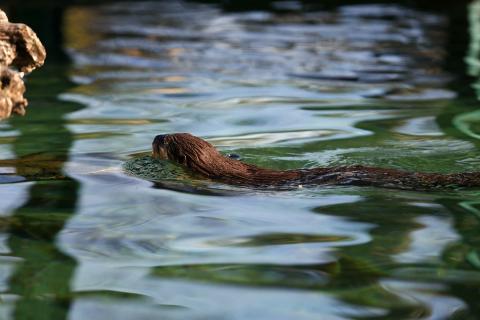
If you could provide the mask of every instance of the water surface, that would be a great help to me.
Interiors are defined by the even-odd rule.
[[[159,133],[189,132],[207,139],[225,153],[237,153],[245,161],[276,169],[357,164],[434,172],[478,171],[480,160],[477,138],[478,118],[471,114],[479,105],[471,98],[459,97],[451,85],[456,75],[446,71],[448,17],[395,5],[349,5],[330,10],[315,10],[294,2],[275,11],[224,12],[217,6],[183,2],[134,2],[85,7],[72,5],[64,13],[65,48],[73,64],[66,66],[46,66],[28,79],[30,106],[27,117],[19,117],[0,123],[1,195],[0,212],[3,218],[1,274],[2,316],[21,319],[41,313],[45,318],[94,319],[321,319],[474,319],[480,312],[477,301],[480,278],[479,238],[480,200],[478,190],[450,190],[430,192],[414,192],[362,187],[313,187],[287,191],[239,189],[212,182],[193,180],[179,168],[165,167],[165,175],[134,168],[148,157],[152,138]]]

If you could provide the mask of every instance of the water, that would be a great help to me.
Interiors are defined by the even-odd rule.
[[[478,190],[415,192],[362,187],[311,187],[286,191],[241,189],[195,178],[178,168],[149,161],[150,144],[156,133],[189,132],[209,140],[225,153],[238,153],[244,161],[278,169],[357,164],[436,172],[470,171],[479,169],[477,101],[461,96],[450,86],[456,75],[446,72],[448,17],[395,5],[342,6],[328,11],[302,10],[301,3],[286,3],[290,11],[225,12],[213,5],[178,2],[134,2],[85,7],[72,5],[63,12],[65,45],[72,65],[47,65],[30,76],[28,86],[30,106],[26,117],[16,117],[0,123],[1,204],[0,263],[1,313],[4,319],[286,319],[475,319],[480,313],[477,301],[480,278],[479,236],[480,200]]]

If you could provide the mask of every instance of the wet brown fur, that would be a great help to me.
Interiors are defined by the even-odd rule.
[[[480,172],[446,174],[409,172],[400,170],[362,166],[361,165],[291,170],[277,170],[262,168],[226,157],[218,152],[215,147],[206,141],[187,133],[177,133],[166,135],[157,136],[152,144],[154,158],[167,159],[173,161],[187,168],[193,172],[212,179],[236,185],[259,187],[285,187],[303,185],[354,185],[375,186],[400,189],[422,190],[458,187],[480,187]]]

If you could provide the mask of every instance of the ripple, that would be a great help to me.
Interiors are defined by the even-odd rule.
[[[407,120],[402,126],[396,128],[395,131],[404,134],[420,136],[443,136],[444,134],[440,129],[436,123],[435,118],[431,117],[423,117],[417,118]]]
[[[280,132],[260,133],[240,135],[229,137],[221,137],[208,139],[218,145],[223,145],[231,147],[235,147],[279,143],[289,142],[302,143],[306,139],[313,139],[320,140],[317,138],[326,139],[330,139],[336,137],[342,137],[350,133],[337,130],[312,130],[310,131],[300,131]]]
[[[158,133],[187,132],[206,138],[224,151],[240,153],[242,158],[261,166],[284,169],[332,165],[357,164],[445,172],[475,168],[479,159],[474,145],[451,135],[444,117],[456,112],[455,95],[446,84],[453,78],[445,71],[447,34],[445,16],[392,4],[347,5],[328,10],[296,1],[274,2],[275,11],[223,11],[219,6],[179,1],[158,3],[140,1],[71,8],[65,12],[65,30],[80,32],[68,33],[67,52],[74,64],[68,75],[77,86],[61,95],[60,100],[80,104],[84,108],[67,115],[66,122],[75,139],[64,172],[81,184],[75,211],[56,241],[60,249],[79,261],[71,287],[82,294],[76,297],[69,313],[72,319],[95,318],[158,318],[158,307],[168,319],[235,319],[402,318],[432,314],[442,319],[466,307],[459,301],[470,274],[454,274],[448,269],[445,283],[440,276],[426,277],[453,263],[460,272],[467,260],[476,261],[475,251],[462,247],[477,224],[461,210],[475,213],[478,195],[471,191],[468,201],[459,202],[466,192],[412,192],[350,187],[319,187],[283,191],[236,188],[199,177],[167,161],[156,161],[149,156],[152,138]],[[475,136],[475,114],[455,121],[460,131]],[[453,293],[447,284],[465,285]],[[425,242],[425,235],[436,237],[435,243]],[[109,292],[132,294],[123,298]],[[441,231],[450,238],[441,240]]]
[[[335,242],[338,244],[344,241],[352,240],[347,237],[335,236],[321,235],[293,234],[261,234],[263,235],[254,236],[244,239],[236,239],[230,242],[227,239],[217,240],[210,242],[213,245],[250,246],[278,245],[283,244],[308,243],[313,242],[317,243],[330,242]]]
[[[396,101],[425,101],[436,100],[453,99],[456,97],[456,93],[450,90],[442,89],[427,89],[423,90],[419,90],[418,92],[414,92],[402,94],[389,94],[385,97],[389,100]]]
[[[69,124],[93,125],[136,125],[141,126],[149,124],[156,123],[168,122],[168,120],[154,119],[120,119],[110,118],[112,119],[104,118],[84,118],[80,119],[73,119],[68,121]]]
[[[323,269],[318,270],[313,267],[294,268],[287,266],[263,265],[189,265],[178,267],[158,267],[153,270],[154,275],[160,277],[184,278],[213,281],[214,282],[227,283],[241,285],[251,285],[252,278],[256,278],[255,286],[268,286],[285,287],[294,286],[298,288],[318,288],[326,285],[328,281],[327,273]],[[206,274],[212,275],[206,278]]]

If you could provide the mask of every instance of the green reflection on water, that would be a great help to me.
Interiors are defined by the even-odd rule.
[[[56,237],[70,217],[75,212],[79,183],[63,174],[63,167],[68,158],[68,153],[73,141],[73,135],[65,128],[65,114],[81,109],[79,105],[71,103],[61,103],[54,97],[68,88],[68,84],[63,77],[64,71],[63,67],[47,66],[29,77],[29,93],[30,106],[27,117],[14,117],[9,122],[19,133],[12,145],[16,157],[23,160],[15,164],[16,172],[36,181],[57,176],[56,180],[35,182],[28,190],[28,200],[11,215],[8,242],[9,256],[23,259],[15,264],[15,269],[9,281],[10,293],[19,296],[19,300],[15,302],[13,315],[15,319],[66,319],[69,311],[71,296],[70,284],[76,264],[75,260],[59,250],[56,244]]]
[[[385,313],[368,319],[403,319],[427,317],[432,306],[414,294],[423,294],[433,300],[446,296],[456,298],[468,306],[468,315],[456,314],[460,318],[472,318],[480,312],[477,305],[479,268],[479,196],[474,191],[462,192],[411,193],[377,189],[354,189],[308,190],[261,197],[256,207],[246,206],[241,218],[227,215],[235,209],[227,201],[223,202],[213,193],[202,203],[197,189],[184,190],[186,195],[167,193],[165,197],[161,186],[154,190],[130,185],[117,189],[115,184],[126,177],[98,182],[91,175],[84,185],[95,188],[99,195],[89,198],[88,191],[81,195],[100,203],[94,209],[101,218],[91,221],[93,241],[87,237],[72,238],[81,242],[65,244],[80,247],[77,258],[91,255],[111,268],[106,276],[125,270],[115,265],[117,255],[132,265],[144,263],[149,265],[131,269],[146,269],[152,277],[137,287],[124,276],[104,286],[87,286],[86,294],[101,307],[113,301],[110,313],[129,302],[136,310],[161,305],[158,301],[150,302],[142,298],[156,295],[153,284],[183,279],[193,286],[203,282],[206,296],[223,286],[233,289],[244,288],[252,295],[260,289],[282,290],[331,296],[350,305],[387,309]],[[63,81],[65,70],[45,68],[29,78],[30,107],[26,118],[14,118],[9,121],[19,136],[2,142],[11,144],[18,159],[5,165],[14,165],[18,174],[35,182],[28,191],[28,200],[8,219],[10,256],[22,258],[9,281],[9,292],[21,297],[14,304],[14,317],[18,319],[66,319],[74,298],[83,299],[71,286],[76,261],[57,247],[56,238],[74,212],[81,216],[85,212],[76,212],[80,188],[80,183],[65,175],[64,168],[74,140],[84,136],[74,136],[67,130],[65,116],[79,109],[79,105],[57,101],[56,95],[69,89]],[[455,129],[450,124],[456,115],[461,123],[478,120],[467,113],[477,107],[465,98],[452,101],[393,106],[399,109],[396,118],[358,122],[355,127],[373,134],[351,138],[239,149],[234,150],[253,163],[285,169],[311,165],[308,159],[285,159],[289,156],[322,151],[336,156],[324,164],[364,164],[428,171],[453,171],[475,168],[475,163],[468,165],[460,161],[466,158],[475,158],[478,153],[473,147],[451,151],[450,137],[479,146],[476,137],[459,124]],[[300,216],[301,210],[310,211],[312,222],[316,216],[345,219],[341,227],[364,225],[371,226],[361,232],[367,239],[322,232],[300,233],[311,223],[306,221],[297,232],[269,232],[257,227],[264,222],[274,224],[286,215]],[[216,258],[215,249],[224,249],[222,259],[236,259],[235,252],[243,252],[246,257],[262,250],[278,258],[269,248],[288,256],[289,250],[320,255],[325,247],[330,249],[331,259],[317,257],[318,263],[298,264],[293,257],[287,265],[262,263],[206,263],[170,265],[175,258]],[[200,183],[173,167],[166,168],[146,157],[124,163],[128,170],[137,170],[137,176],[152,181],[169,179],[195,185]],[[433,136],[413,137],[403,132],[391,133],[409,119],[428,117],[449,137]],[[69,124],[103,124],[113,126],[125,124],[126,136],[134,133],[129,124],[148,125],[147,119],[139,122],[110,118],[105,121],[86,118],[70,120]],[[188,298],[177,304],[188,311],[191,292],[180,283],[163,295],[175,297],[185,294]],[[434,253],[414,250],[416,241],[429,240],[431,235],[420,232],[433,229],[444,232],[442,236],[422,245],[420,249],[439,249]],[[343,196],[356,196],[350,203],[313,204],[307,200]],[[197,235],[223,229],[217,225],[224,225],[225,238],[195,242]],[[277,198],[289,198],[297,204],[268,208]],[[378,105],[344,107],[344,111],[363,108],[376,111],[387,107]],[[197,253],[187,245],[175,243],[183,237],[190,240],[201,249]],[[92,138],[106,137],[105,143],[114,141],[119,135],[90,133]],[[143,214],[155,221],[141,221],[138,226],[130,222]],[[423,287],[401,290],[404,283],[420,283]],[[109,88],[102,87],[82,93],[95,95]],[[195,223],[195,219],[209,214],[210,222]],[[417,155],[422,150],[442,149],[438,153]],[[156,227],[155,232],[142,237],[150,224]],[[142,201],[143,194],[150,194],[153,205]],[[277,216],[261,215],[267,210],[278,210]],[[250,199],[242,198],[236,203],[257,201],[252,193]],[[310,106],[309,111],[325,110],[330,107]],[[102,192],[109,187],[115,190],[105,198]],[[276,309],[276,304],[263,305],[262,309]],[[235,226],[243,228],[244,234],[235,234]],[[168,246],[174,243],[182,247],[176,251]],[[243,125],[256,125],[250,121],[237,121]],[[336,150],[348,150],[340,155],[334,155]],[[157,215],[148,216],[145,211],[154,211]],[[294,222],[286,220],[285,228]],[[82,231],[82,221],[77,228]],[[135,273],[128,269],[125,274]]]

